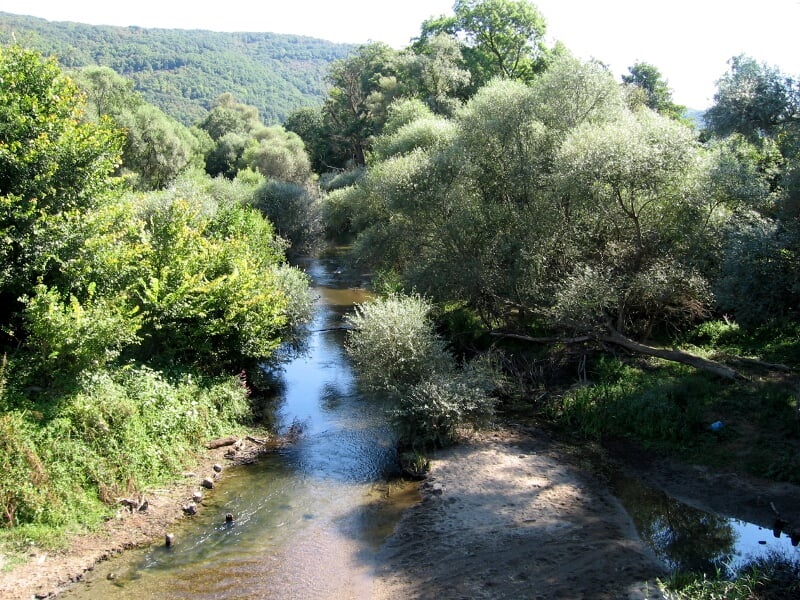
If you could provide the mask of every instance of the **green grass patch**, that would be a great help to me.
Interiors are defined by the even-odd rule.
[[[176,475],[206,439],[230,432],[250,413],[246,387],[239,377],[195,378],[189,375],[167,375],[141,367],[95,372],[82,376],[76,389],[45,410],[31,409],[38,404],[34,398],[8,398],[14,393],[6,389],[5,407],[0,415],[0,544],[12,550],[29,543],[52,548],[58,546],[65,532],[98,527],[119,498],[164,482]]]
[[[756,559],[743,566],[732,580],[719,574],[715,577],[690,573],[676,573],[660,584],[668,591],[670,597],[679,600],[787,600],[800,597],[800,562],[792,558],[778,554]]]
[[[590,384],[570,390],[548,406],[547,416],[561,427],[591,439],[626,437],[634,439],[646,446],[658,448],[691,462],[723,468],[730,468],[773,479],[800,483],[800,419],[796,390],[782,381],[760,380],[732,383],[682,365],[652,360],[644,362],[630,363],[614,358],[602,357],[590,372]],[[713,431],[710,426],[719,420],[722,424],[721,430]]]

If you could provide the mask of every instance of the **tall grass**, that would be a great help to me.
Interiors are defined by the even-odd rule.
[[[76,390],[61,399],[48,415],[24,407],[25,400],[9,398],[9,386],[3,388],[4,404],[17,406],[0,412],[0,524],[0,540],[36,539],[36,532],[48,529],[64,530],[96,526],[119,498],[162,482],[175,475],[204,440],[232,430],[250,413],[245,382],[239,376],[197,380],[186,374],[170,377],[143,367],[97,372],[82,377]]]

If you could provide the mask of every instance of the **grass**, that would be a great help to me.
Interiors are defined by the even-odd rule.
[[[75,387],[63,396],[48,396],[28,385],[14,386],[13,368],[5,367],[4,372],[7,381],[0,397],[0,546],[4,554],[12,555],[32,545],[54,549],[63,545],[70,533],[95,529],[116,507],[117,499],[167,481],[179,473],[206,439],[229,433],[237,428],[250,411],[245,383],[240,377],[194,378],[185,374],[168,375],[142,367],[102,370],[83,376]]]
[[[618,437],[629,437],[648,447],[659,449],[693,463],[719,467],[733,467],[751,474],[800,484],[800,418],[795,390],[784,381],[767,379],[725,384],[713,376],[681,365],[653,360],[632,363],[614,358],[602,358],[590,371],[590,383],[570,390],[547,406],[546,416],[563,429],[594,440]],[[721,430],[711,431],[711,423],[722,422]]]
[[[792,600],[800,596],[800,561],[778,554],[760,558],[743,566],[734,579],[728,579],[719,574],[715,577],[710,577],[688,573],[678,573],[661,582],[662,587],[667,591],[668,597],[678,600]]]

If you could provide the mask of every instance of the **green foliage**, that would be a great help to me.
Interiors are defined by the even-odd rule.
[[[455,126],[451,121],[441,118],[418,119],[401,126],[392,135],[383,135],[376,139],[374,146],[374,157],[380,160],[385,160],[396,155],[409,153],[418,148],[427,150],[448,145],[455,136]]]
[[[700,376],[689,377],[679,369],[673,369],[674,375],[659,374],[652,375],[611,359],[601,358],[597,368],[596,383],[570,391],[564,398],[558,410],[558,420],[588,437],[597,438],[630,435],[647,443],[686,443],[703,427],[704,405],[714,394],[715,388],[712,382]]]
[[[290,242],[290,251],[296,254],[307,253],[318,247],[322,237],[322,224],[320,214],[320,204],[308,187],[282,181],[267,181],[258,188],[255,195],[254,204],[275,226],[277,233]]]
[[[473,83],[483,85],[495,76],[513,79],[528,80],[543,67],[546,50],[544,45],[545,21],[534,5],[526,0],[457,0],[453,6],[454,16],[427,20],[422,25],[421,43],[416,44],[421,49],[429,39],[444,33],[466,42],[462,49],[463,58],[472,75]]]
[[[384,43],[371,43],[360,47],[348,57],[333,64],[329,76],[331,87],[323,109],[324,123],[332,143],[339,149],[332,153],[340,158],[331,166],[344,167],[350,162],[357,166],[365,164],[372,137],[379,133],[385,118],[383,114],[393,98],[389,89],[397,82],[393,78],[395,71],[396,52]]]
[[[704,118],[710,130],[721,137],[735,132],[740,133],[753,140],[763,137],[777,137],[781,132],[788,133],[792,130],[797,131],[797,116],[800,109],[800,94],[793,79],[783,74],[776,68],[764,63],[760,64],[753,58],[740,54],[729,61],[730,69],[717,83],[718,90],[714,98],[714,104],[705,114]]]
[[[449,373],[432,377],[412,386],[405,395],[400,396],[397,407],[391,412],[392,418],[398,432],[401,445],[422,451],[433,448],[449,446],[456,441],[461,428],[486,425],[494,414],[494,399],[490,397],[480,382],[472,381],[468,376]]]
[[[307,183],[311,177],[311,165],[302,140],[297,134],[287,131],[282,126],[273,126],[254,131],[253,137],[244,150],[242,161],[245,166],[257,171],[269,179],[301,185]]]
[[[288,315],[305,314],[310,301],[296,293],[295,288],[302,285],[303,276],[289,277],[278,261],[279,248],[274,240],[271,226],[255,210],[208,201],[208,209],[170,193],[143,206],[151,252],[138,283],[137,300],[142,312],[143,324],[140,334],[144,340],[143,353],[157,355],[163,360],[193,364],[204,369],[235,368],[237,361],[245,359],[256,360],[270,356],[280,342],[282,333],[290,333],[295,323]],[[292,284],[292,293],[280,287],[286,283]],[[292,306],[289,301],[300,301],[300,306]]]
[[[622,80],[625,84],[636,87],[645,94],[645,105],[655,111],[675,119],[680,119],[687,108],[676,104],[672,100],[672,93],[661,73],[654,65],[643,62],[637,62],[629,68],[629,74],[622,76]]]
[[[131,113],[125,113],[118,118],[117,123],[128,133],[123,155],[123,168],[132,172],[134,177],[133,186],[138,189],[162,189],[172,182],[192,161],[194,156],[200,154],[201,149],[199,140],[183,125],[167,116],[159,109],[151,105],[143,105]]]
[[[5,527],[17,526],[34,532],[36,526],[61,527],[74,526],[93,527],[109,509],[104,504],[114,504],[118,498],[175,476],[202,440],[228,432],[249,414],[246,388],[242,379],[233,377],[211,380],[197,380],[187,376],[171,380],[146,368],[115,371],[98,370],[82,379],[79,390],[61,401],[57,415],[45,420],[40,413],[12,410],[0,414],[0,516]]]
[[[5,14],[0,14],[0,43],[10,43],[16,38],[46,54],[57,56],[62,67],[72,69],[96,65],[110,68],[131,80],[144,99],[187,126],[202,120],[217,97],[226,92],[232,92],[245,103],[258,108],[260,119],[269,124],[277,124],[298,107],[321,104],[327,91],[325,78],[331,63],[348,55],[354,47],[301,36],[266,33],[228,33],[191,30],[98,26],[60,22],[50,22],[32,17]]]
[[[366,387],[396,396],[398,405],[390,412],[402,447],[420,451],[453,444],[461,427],[485,425],[494,414],[494,400],[490,394],[494,390],[497,369],[484,359],[457,369],[452,355],[445,349],[444,342],[435,332],[429,316],[432,306],[420,296],[395,294],[357,306],[356,312],[347,319],[351,327],[346,340],[346,348],[355,365],[360,379]]]
[[[781,229],[775,220],[761,217],[754,212],[732,222],[728,231],[727,242],[720,275],[715,288],[718,304],[723,311],[730,311],[741,324],[747,326],[765,323],[775,319],[796,315],[800,300],[800,271],[797,254],[792,247],[794,240],[791,233]]]
[[[469,93],[472,75],[463,65],[460,42],[453,36],[443,32],[429,37],[422,37],[400,56],[399,78],[404,84],[404,95],[426,106],[436,114],[447,116],[452,116],[463,100]]]
[[[310,160],[312,170],[317,173],[324,171],[326,167],[336,161],[330,155],[331,151],[327,137],[322,110],[321,107],[303,107],[294,111],[287,116],[283,124],[285,129],[298,135],[303,141]]]
[[[737,570],[735,577],[729,579],[721,576],[713,577],[682,573],[675,574],[663,582],[671,597],[677,600],[754,600],[782,598],[791,598],[800,593],[800,563],[789,556],[777,554],[751,560]]]
[[[435,334],[429,315],[432,306],[420,296],[403,296],[395,295],[358,305],[354,314],[347,318],[352,329],[347,336],[346,347],[358,371],[360,378],[367,387],[380,390],[404,390],[429,378],[435,373],[446,372],[452,368],[452,359],[445,349],[444,341]]]
[[[52,240],[50,228],[70,215],[78,214],[96,205],[100,197],[109,187],[109,175],[117,165],[121,139],[106,121],[98,124],[79,121],[83,107],[78,89],[61,73],[54,60],[44,60],[35,52],[15,46],[0,49],[0,236],[4,241],[0,253],[0,294],[7,309],[19,296],[30,292],[31,285],[39,280],[47,284],[53,267],[58,261],[58,240]]]
[[[81,303],[74,295],[64,300],[57,291],[39,285],[35,290],[35,295],[26,301],[25,315],[28,323],[28,348],[37,362],[36,369],[53,377],[60,376],[73,377],[87,369],[102,368],[116,359],[124,348],[139,341],[136,335],[141,324],[140,318],[119,299],[90,296],[88,302]]]

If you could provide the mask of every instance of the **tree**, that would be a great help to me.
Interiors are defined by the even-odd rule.
[[[242,155],[242,164],[259,172],[266,177],[278,181],[303,185],[311,179],[311,165],[302,139],[295,133],[287,131],[282,127],[277,125],[260,129],[254,133],[252,138],[248,143]]]
[[[245,135],[262,126],[257,109],[253,107],[237,102],[232,94],[226,93],[218,97],[206,118],[200,123],[199,127],[208,132],[213,141],[217,141],[229,133]]]
[[[576,257],[575,266],[558,284],[553,315],[564,324],[583,332],[595,327],[630,335],[647,336],[655,323],[685,324],[705,314],[709,305],[708,282],[692,263],[694,253],[705,247],[703,235],[708,233],[709,218],[705,191],[694,185],[700,169],[706,168],[690,129],[672,120],[648,111],[640,111],[610,123],[586,124],[572,131],[561,147],[557,159],[558,179],[572,200],[570,238]]]
[[[627,85],[635,87],[644,93],[646,106],[666,116],[677,119],[681,118],[686,109],[685,107],[674,103],[672,99],[672,93],[667,82],[662,76],[660,72],[654,65],[643,62],[638,62],[629,68],[629,75],[622,75],[622,81]]]
[[[748,149],[756,168],[751,170],[750,181],[763,183],[769,191],[742,205],[726,234],[721,275],[715,286],[722,310],[730,310],[743,325],[752,325],[778,318],[796,317],[800,286],[800,270],[797,266],[800,253],[800,117],[800,84],[775,68],[743,55],[731,58],[729,72],[719,80],[714,104],[705,115],[710,133],[732,147]],[[751,144],[742,143],[742,138]]]
[[[199,150],[199,143],[186,127],[169,117],[156,107],[148,104],[143,104],[132,112],[124,113],[118,117],[118,122],[127,132],[127,138],[123,154],[123,167],[135,174],[135,187],[142,189],[162,189],[172,182],[192,161],[194,156]]]
[[[87,114],[90,118],[97,119],[104,115],[114,118],[124,113],[133,111],[144,103],[143,99],[134,89],[134,81],[122,76],[109,67],[101,66],[90,66],[77,71],[72,75],[77,85],[86,94]]]
[[[47,235],[59,222],[94,206],[110,186],[109,176],[118,165],[122,138],[106,118],[95,124],[82,119],[84,107],[81,95],[74,83],[63,75],[53,59],[43,59],[38,53],[16,46],[0,48],[0,236],[3,240],[0,251],[0,304],[3,308],[0,323],[7,324],[12,312],[18,307],[17,298],[30,291],[37,281],[47,283],[57,268],[62,250],[59,240]]]
[[[391,100],[384,97],[385,85],[393,84],[392,77],[395,73],[396,52],[384,43],[372,43],[359,47],[353,55],[332,65],[329,80],[332,86],[323,109],[325,124],[333,142],[340,146],[344,157],[358,166],[366,164],[366,154],[371,144],[372,137],[378,133],[382,124],[376,117],[376,112],[386,108]]]
[[[465,41],[462,51],[466,63],[473,76],[473,83],[481,86],[496,76],[527,81],[536,73],[543,69],[546,52],[544,37],[546,29],[545,21],[534,5],[526,0],[456,0],[454,7],[454,16],[428,20],[423,23],[419,44],[425,44],[438,33],[445,33]]]
[[[709,129],[716,135],[723,136],[737,132],[752,140],[765,136],[775,138],[779,132],[787,128],[797,130],[800,123],[800,86],[790,77],[783,75],[776,67],[760,64],[753,59],[744,55],[739,55],[729,60],[730,70],[717,82],[718,90],[714,97],[714,105],[706,112],[705,117]]]
[[[439,114],[451,116],[466,96],[470,87],[471,74],[463,65],[460,43],[452,36],[441,32],[421,43],[415,44],[402,55],[400,61],[401,79],[406,87],[406,93],[411,96],[423,99],[430,109]]]
[[[297,109],[288,115],[283,125],[285,129],[298,135],[303,141],[311,163],[311,167],[314,172],[319,173],[335,162],[326,132],[321,105],[320,107],[304,107]]]
[[[121,170],[135,187],[142,190],[161,189],[174,180],[179,173],[192,162],[201,151],[199,140],[183,125],[170,117],[156,107],[146,102],[133,89],[133,82],[107,67],[88,67],[75,73],[75,81],[87,96],[87,116],[95,121],[104,116],[109,117],[126,135],[126,141],[123,149]]]

